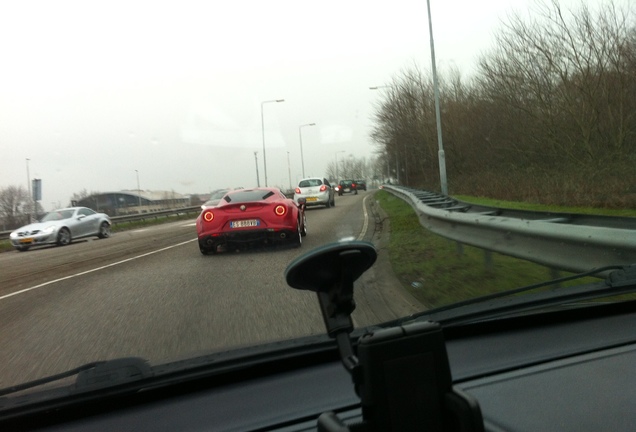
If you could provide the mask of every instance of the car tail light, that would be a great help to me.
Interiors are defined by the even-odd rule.
[[[213,221],[214,217],[214,213],[211,211],[205,211],[203,215],[203,220],[207,222],[209,222]]]
[[[301,194],[301,192],[300,188],[297,187],[295,190],[296,195],[297,194]]]
[[[323,184],[320,188],[320,191],[323,192],[327,190],[327,186]]]
[[[274,210],[276,214],[276,215],[281,216],[285,215],[285,214],[287,210],[285,206],[281,205],[277,205]]]
[[[357,187],[356,186],[355,182],[354,184],[353,182],[351,186],[353,187],[351,188],[353,188]]]

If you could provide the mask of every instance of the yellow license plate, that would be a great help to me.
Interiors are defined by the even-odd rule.
[[[315,197],[309,197],[305,200],[309,202],[310,201],[317,201],[317,198]]]
[[[22,244],[29,244],[33,242],[33,239],[31,238],[24,238],[19,240],[19,242]]]

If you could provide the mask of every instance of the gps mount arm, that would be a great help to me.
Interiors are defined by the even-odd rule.
[[[353,296],[353,283],[376,261],[377,253],[372,243],[356,241],[336,243],[319,248],[293,261],[285,271],[286,281],[292,288],[316,291],[328,335],[336,340],[343,364],[352,377],[356,392],[360,396],[363,419],[361,423],[346,425],[332,412],[322,414],[318,419],[319,432],[434,431],[483,432],[483,422],[479,405],[475,399],[453,387],[443,334],[439,323],[423,322],[383,329],[363,335],[359,340],[357,356],[349,339],[353,328],[351,314],[355,308]]]

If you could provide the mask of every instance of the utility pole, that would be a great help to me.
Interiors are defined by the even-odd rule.
[[[258,187],[260,187],[260,181],[258,168],[258,164],[257,151],[254,151],[255,162],[256,168],[257,186]]]

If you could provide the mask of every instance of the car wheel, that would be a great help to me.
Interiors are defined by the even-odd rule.
[[[57,241],[57,245],[59,246],[63,246],[68,245],[71,241],[71,234],[68,228],[61,228],[59,232],[58,231]]]
[[[111,229],[110,225],[106,222],[102,222],[98,233],[98,237],[101,239],[110,237],[111,233]]]
[[[213,255],[216,253],[218,245],[213,243],[211,248],[205,242],[203,243],[199,242],[199,247],[201,254],[206,255]]]
[[[29,246],[15,246],[16,250],[20,252],[24,252],[28,250],[29,248]]]
[[[306,216],[307,215],[303,214],[303,224],[301,232],[301,236],[303,236],[303,237],[307,235],[307,225]]]
[[[327,203],[325,205],[326,208],[330,208],[331,206],[331,202],[328,197]]]

